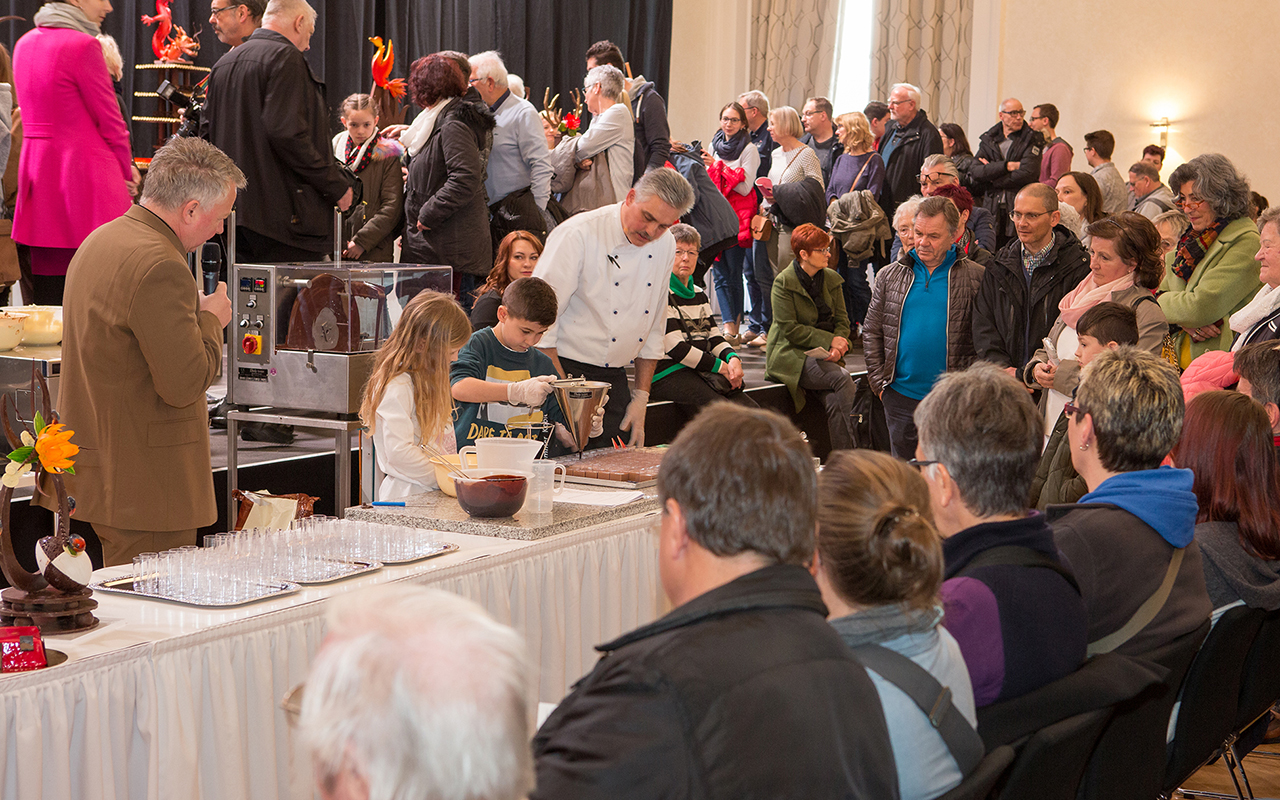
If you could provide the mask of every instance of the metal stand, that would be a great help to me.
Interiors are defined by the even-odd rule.
[[[238,486],[238,462],[239,422],[257,422],[333,431],[335,440],[335,515],[340,518],[344,516],[346,507],[358,504],[351,499],[351,466],[352,432],[360,430],[363,426],[359,419],[345,419],[319,413],[299,412],[285,413],[265,409],[258,411],[246,411],[232,410],[227,412],[227,452],[228,482],[227,495],[228,529],[234,527],[238,511],[234,493]]]

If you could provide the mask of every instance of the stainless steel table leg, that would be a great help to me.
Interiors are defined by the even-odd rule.
[[[228,415],[226,431],[227,441],[227,496],[226,500],[227,516],[226,531],[233,531],[237,518],[237,505],[234,494],[238,486],[238,458],[237,447],[239,439],[238,434],[238,421]]]
[[[351,498],[351,432],[344,427],[335,431],[336,488],[335,493],[335,517],[344,518],[346,508],[352,505]]]

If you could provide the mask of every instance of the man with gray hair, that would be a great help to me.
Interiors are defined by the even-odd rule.
[[[694,190],[675,170],[663,168],[645,174],[621,202],[573,216],[553,230],[533,273],[554,287],[558,302],[557,322],[546,331],[539,346],[551,357],[561,375],[571,374],[611,383],[604,418],[604,436],[596,440],[604,447],[624,431],[630,431],[630,446],[643,446],[646,408],[655,367],[663,356],[670,266],[675,260],[675,241],[668,230],[694,205]],[[624,367],[635,360],[635,388],[629,387]]]
[[[920,201],[914,220],[914,245],[878,274],[862,333],[869,381],[883,403],[893,455],[906,459],[914,454],[917,434],[911,415],[939,375],[948,370],[965,369],[975,358],[970,314],[985,268],[963,255],[956,245],[961,216],[952,199],[933,196]]]
[[[210,295],[202,295],[185,257],[220,231],[246,178],[229,158],[207,142],[193,138],[174,138],[154,155],[140,201],[123,216],[96,229],[81,245],[69,266],[63,308],[64,332],[58,404],[62,420],[76,433],[75,442],[81,449],[76,474],[66,476],[68,491],[75,497],[77,518],[90,522],[102,541],[105,565],[128,564],[137,553],[195,544],[196,529],[213,523],[218,518],[211,469],[205,391],[220,373],[223,331],[233,314],[224,282]]]
[[[1040,175],[1043,139],[1039,133],[1025,124],[1026,109],[1017,98],[1008,98],[1001,103],[999,110],[999,121],[981,135],[974,163],[969,167],[968,175],[974,195],[981,198],[981,203],[992,215],[996,224],[997,248],[1002,246],[1015,236],[1014,225],[1009,218],[1017,192],[1023,187],[1038,181]]]
[[[248,176],[250,188],[241,198],[236,231],[237,259],[242,262],[320,261],[333,247],[333,207],[350,208],[354,192],[337,165],[330,148],[331,115],[325,102],[324,87],[303,58],[315,29],[316,11],[304,0],[269,0],[261,28],[217,61],[210,75],[201,131],[204,137],[225,151]]]
[[[917,180],[923,161],[927,155],[943,153],[943,145],[937,128],[928,120],[927,115],[920,107],[922,100],[920,90],[911,84],[900,83],[892,86],[887,103],[891,120],[886,126],[877,149],[885,163],[886,181],[883,196],[886,214],[891,216],[898,203],[918,193]]]
[[[1175,206],[1171,190],[1161,182],[1158,168],[1149,161],[1143,160],[1132,165],[1129,170],[1127,185],[1130,190],[1131,209],[1153,221],[1162,214],[1173,210]]]
[[[944,374],[914,412],[920,435],[914,462],[929,486],[934,520],[942,539],[945,568],[941,594],[945,611],[944,624],[958,642],[970,674],[978,707],[1020,696],[1075,671],[1085,658],[1087,612],[1073,575],[1059,557],[1052,532],[1043,515],[1025,510],[1043,439],[1041,415],[1020,383],[990,364],[977,363],[965,371]]]
[[[533,786],[526,653],[521,637],[470,600],[433,588],[392,584],[369,588],[330,600],[326,635],[308,675],[299,724],[302,740],[312,756],[319,795],[326,800],[392,800],[408,796],[446,799],[520,800]]]
[[[485,182],[489,206],[491,236],[495,254],[504,237],[513,230],[526,230],[545,240],[548,225],[544,217],[550,194],[550,186],[553,171],[539,114],[530,102],[510,90],[508,73],[497,51],[486,51],[470,57],[471,83],[494,114],[496,122]]]

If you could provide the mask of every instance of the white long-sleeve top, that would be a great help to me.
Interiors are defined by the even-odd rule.
[[[621,202],[632,185],[634,168],[633,152],[635,144],[635,127],[629,110],[624,103],[616,103],[600,114],[593,116],[588,129],[575,140],[576,160],[580,161],[595,157],[602,151],[607,151],[607,161],[616,202]]]
[[[416,417],[412,380],[408,374],[401,374],[390,380],[376,411],[374,434],[374,446],[378,468],[385,475],[375,492],[379,501],[396,500],[438,488],[434,467],[427,454],[418,445],[423,441]],[[445,424],[430,443],[443,453],[456,453],[456,440],[452,426]]]
[[[534,270],[534,276],[543,279],[554,288],[558,303],[557,321],[548,330],[538,345],[543,348],[556,348],[558,355],[600,367],[623,367],[637,357],[656,359],[663,358],[669,276],[675,255],[675,241],[669,230],[641,248],[629,243],[621,223],[621,204],[614,204],[572,216],[550,233],[545,249]]]

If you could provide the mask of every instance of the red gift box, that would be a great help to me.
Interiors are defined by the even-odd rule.
[[[15,626],[13,627],[0,627],[0,672],[6,673],[36,670],[47,666],[44,644],[39,628],[34,626]]]

